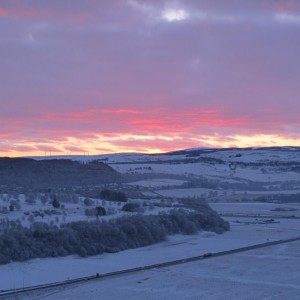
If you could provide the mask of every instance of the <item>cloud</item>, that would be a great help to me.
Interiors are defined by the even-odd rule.
[[[29,20],[35,19],[40,21],[43,20],[53,21],[57,21],[65,23],[82,23],[85,19],[85,15],[82,11],[78,11],[74,10],[74,4],[72,5],[73,9],[63,10],[60,5],[53,6],[49,5],[43,1],[45,3],[38,3],[30,1],[20,1],[11,1],[4,3],[2,7],[0,7],[0,18],[15,18]]]
[[[120,151],[124,152],[133,151],[151,152],[170,151],[172,147],[177,149],[201,146],[211,146],[215,147],[228,146],[248,146],[252,143],[265,145],[272,144],[281,145],[286,141],[292,141],[292,136],[295,144],[300,138],[300,122],[292,119],[288,128],[280,115],[275,111],[266,111],[259,116],[243,116],[233,115],[227,110],[196,108],[182,110],[158,109],[148,111],[138,111],[130,109],[119,109],[90,110],[65,114],[49,115],[45,118],[42,117],[35,121],[31,118],[20,123],[23,127],[15,128],[18,133],[16,137],[6,137],[11,143],[13,152],[33,152],[43,156],[43,152],[62,153],[66,154],[70,152],[80,153],[87,152],[94,155],[101,149],[110,152]],[[104,123],[98,123],[106,115],[110,124],[107,128]],[[24,148],[20,147],[18,136],[22,136]],[[22,130],[25,123],[28,130]]]
[[[182,9],[167,9],[163,11],[161,17],[162,19],[167,21],[170,22],[174,22],[181,21],[185,20],[189,18],[189,13]]]
[[[78,147],[72,146],[65,146],[64,148],[66,151],[78,153],[83,153],[88,152],[86,149]]]
[[[13,133],[6,132],[4,133],[0,133],[0,138],[8,138],[14,135]]]
[[[104,113],[113,114],[143,114],[144,112],[132,109],[104,109],[103,111]]]
[[[37,143],[36,142],[36,147],[35,145],[36,150],[44,152],[46,152],[61,153],[62,151],[62,150],[58,148],[51,145],[45,145]],[[50,143],[51,143],[51,141],[47,141]]]
[[[29,153],[36,151],[37,149],[36,147],[24,145],[17,145],[13,147],[13,151]]]
[[[279,13],[275,15],[275,20],[282,23],[287,23],[300,25],[300,15],[291,14],[287,13]]]
[[[241,19],[241,16],[231,15],[227,13],[214,13],[197,6],[184,2],[171,2],[151,4],[141,2],[133,0],[131,0],[127,3],[134,9],[143,15],[147,17],[147,19],[155,23],[160,23],[164,22],[171,23],[175,23],[183,21],[187,21],[215,23],[230,23],[238,21]]]
[[[128,6],[140,14],[147,17],[148,20],[153,21],[158,21],[160,17],[160,10],[159,6],[155,5],[152,4],[154,3],[149,4],[146,2],[139,1],[135,0],[129,0],[128,2]]]
[[[298,9],[299,7],[299,3],[297,3],[297,0],[265,0],[262,2],[262,6],[268,9],[274,10],[280,12],[294,11]]]
[[[145,151],[155,151],[177,147],[204,145],[243,145],[257,140],[264,144],[276,142],[298,144],[300,130],[298,113],[300,109],[299,94],[300,62],[298,58],[300,44],[298,28],[300,11],[298,1],[269,0],[235,1],[188,0],[184,1],[117,0],[113,1],[83,0],[58,1],[15,0],[0,2],[0,53],[1,59],[0,86],[0,148],[8,150],[11,156],[20,153],[10,148],[21,146],[35,147],[34,153],[42,154],[44,147],[53,147],[52,152],[64,153],[70,149],[86,150],[93,154],[100,148],[109,151],[127,151],[137,149]]]
[[[0,17],[6,16],[8,14],[7,9],[3,8],[0,7]]]

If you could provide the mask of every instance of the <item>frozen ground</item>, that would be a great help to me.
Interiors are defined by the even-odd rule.
[[[204,260],[165,268],[146,271],[92,282],[44,292],[34,293],[21,299],[70,299],[74,300],[85,299],[95,300],[100,299],[150,299],[211,299],[245,299],[249,300],[260,299],[276,299],[280,300],[289,299],[299,299],[300,291],[300,241],[287,244],[284,244],[237,254]]]
[[[113,254],[107,254],[85,258],[80,258],[72,256],[63,258],[43,259],[36,259],[31,261],[20,263],[13,263],[6,265],[0,266],[0,289],[8,289],[47,283],[79,277],[119,270],[156,263],[200,255],[204,253],[222,251],[269,241],[300,236],[300,219],[274,219],[280,223],[263,224],[254,218],[245,218],[231,217],[226,219],[231,222],[231,231],[220,235],[204,232],[197,235],[187,236],[183,236],[179,235],[171,237],[165,242],[147,247],[129,250]],[[243,204],[223,204],[216,203],[214,208],[220,212],[235,212],[239,213],[247,211],[250,212],[261,211],[262,207],[265,211],[270,211],[274,208],[274,204],[261,203]]]
[[[143,180],[127,183],[130,185],[146,187],[155,187],[170,186],[174,186],[181,185],[187,181],[181,180],[172,179],[164,178],[153,178],[155,179]]]
[[[41,212],[50,211],[54,209],[52,203],[48,202],[44,204],[37,200],[34,204],[29,204],[24,201],[23,195],[19,195],[20,210],[16,210],[12,211],[7,210],[6,213],[1,212],[2,207],[8,206],[9,202],[0,199],[0,221],[4,220],[14,221],[19,220],[23,226],[29,226],[34,222],[42,222],[50,224],[52,223],[58,225],[65,223],[80,221],[89,221],[96,220],[96,216],[87,216],[85,213],[85,209],[90,209],[95,206],[101,206],[106,209],[107,215],[100,218],[107,220],[111,218],[119,217],[123,215],[121,202],[115,202],[96,199],[91,199],[93,206],[88,206],[84,205],[84,197],[79,197],[78,203],[68,203],[62,202],[65,208],[56,209],[56,213],[48,215],[44,213],[43,216],[38,216],[32,217],[35,215],[31,212]],[[153,213],[157,213],[158,209],[152,211]]]
[[[152,155],[128,153],[92,156],[74,156],[64,157],[84,162],[97,159],[106,163],[124,176],[125,181],[124,188],[132,192],[137,188],[140,193],[147,198],[160,196],[165,197],[205,197],[219,202],[248,200],[252,201],[257,198],[277,200],[284,201],[292,195],[300,194],[300,148],[281,147],[275,148],[223,149],[191,149],[176,155]],[[40,157],[36,159],[45,159]]]
[[[204,232],[191,236],[172,236],[165,242],[147,247],[86,258],[70,257],[47,259],[38,259],[22,263],[12,263],[8,265],[0,266],[0,289],[7,289],[46,283],[119,270],[200,255],[205,253],[222,251],[269,241],[300,236],[300,219],[286,217],[293,216],[300,217],[300,203],[242,203],[243,199],[253,200],[257,197],[264,196],[266,200],[287,202],[287,195],[300,193],[300,148],[279,148],[277,149],[205,149],[199,154],[189,156],[189,151],[179,155],[161,155],[125,154],[73,157],[68,158],[84,161],[99,159],[123,174],[126,181],[123,186],[137,201],[146,196],[145,201],[163,201],[165,196],[174,199],[185,197],[204,197],[210,201],[224,203],[211,203],[212,207],[220,213],[231,223],[231,231],[221,235]],[[300,242],[294,242],[289,244],[280,245],[233,255],[210,259],[162,269],[142,272],[54,290],[23,296],[19,299],[163,299],[299,299],[300,291],[300,267],[299,258]],[[210,184],[201,183],[204,177]],[[70,207],[71,213],[76,207]],[[79,210],[82,216],[84,210]],[[71,218],[77,218],[75,213]],[[291,201],[299,201],[295,198]]]
[[[287,217],[292,215],[296,217],[300,217],[300,203],[288,203],[284,204],[276,203],[249,203],[244,203],[229,203],[210,203],[211,207],[218,212],[224,214],[236,214],[240,215],[242,214],[246,215],[247,214],[267,215],[271,217],[275,215],[276,216],[280,216]]]

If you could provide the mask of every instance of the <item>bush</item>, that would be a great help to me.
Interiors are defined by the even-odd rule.
[[[92,203],[94,203],[92,199],[88,198],[85,198],[84,201],[84,205],[86,206],[90,206],[94,204]]]
[[[130,212],[138,212],[140,208],[140,205],[137,203],[126,203],[122,208],[123,211]]]
[[[96,214],[96,216],[105,216],[106,215],[106,211],[104,207],[98,206],[95,208]]]
[[[52,202],[52,206],[55,208],[59,208],[60,206],[60,202],[56,199],[58,198],[54,198],[54,200]]]
[[[118,192],[110,190],[104,190],[100,192],[100,198],[103,199],[110,201],[121,202],[127,202],[128,199],[127,198],[126,194],[122,192]]]

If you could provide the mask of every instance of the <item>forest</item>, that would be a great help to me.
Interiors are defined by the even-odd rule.
[[[98,161],[91,161],[87,163],[83,163],[66,159],[59,159],[37,160],[26,158],[0,158],[0,186],[34,188],[34,189],[46,187],[68,187],[94,185],[101,183],[119,182],[121,178],[120,174],[114,170],[108,165]]]
[[[6,264],[15,261],[23,261],[35,258],[58,257],[58,256],[77,255],[84,257],[94,255],[101,254],[105,252],[111,253],[133,248],[145,246],[160,242],[166,240],[168,235],[177,234],[195,234],[200,230],[211,231],[221,233],[230,229],[229,223],[222,219],[207,206],[207,212],[192,212],[186,209],[175,209],[167,213],[161,213],[157,215],[138,215],[128,216],[107,220],[99,220],[91,222],[81,221],[64,224],[60,227],[40,222],[36,222],[28,228],[23,227],[20,222],[8,222],[6,227],[2,225],[2,231],[0,234],[0,264]]]

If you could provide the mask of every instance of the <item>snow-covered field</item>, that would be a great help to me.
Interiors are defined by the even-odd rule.
[[[95,300],[100,299],[130,299],[134,300],[143,299],[214,299],[240,299],[254,300],[259,299],[298,300],[300,293],[300,268],[299,263],[300,241],[287,244],[279,245],[232,255],[204,260],[165,268],[146,271],[92,282],[43,292],[34,293],[21,299],[70,299],[74,300],[85,299]]]
[[[260,148],[238,149],[191,149],[176,155],[165,154],[161,155],[150,155],[135,153],[88,156],[80,156],[46,157],[50,158],[68,158],[85,162],[95,160],[103,161],[117,171],[124,175],[127,187],[133,189],[137,187],[146,196],[151,196],[149,189],[163,190],[160,194],[169,197],[210,197],[209,192],[215,192],[219,194],[213,198],[219,201],[238,201],[241,196],[253,198],[257,197],[271,195],[279,196],[300,193],[300,148],[282,147],[284,148]],[[201,179],[207,179],[211,185],[201,183]],[[185,184],[188,189],[178,190]],[[175,188],[174,192],[170,191],[171,187]],[[238,197],[228,197],[234,194]],[[37,159],[45,159],[44,156]],[[193,190],[195,187],[199,191]],[[193,181],[193,185],[189,185]]]
[[[73,155],[51,156],[44,156],[32,157],[36,159],[74,159],[82,161],[101,160],[110,163],[130,163],[134,161],[136,162],[153,161],[166,161],[175,159],[185,159],[187,154],[192,153],[192,151],[200,151],[199,157],[209,157],[224,160],[228,162],[232,162],[241,161],[247,163],[258,161],[270,162],[275,161],[293,162],[299,160],[300,151],[299,147],[278,147],[272,149],[268,148],[228,149],[209,148],[205,149],[201,148],[187,149],[185,153],[174,155],[167,154],[155,155],[150,155],[138,153],[121,153],[113,154],[91,155]],[[197,157],[197,155],[191,157]]]
[[[204,198],[211,202],[211,206],[231,223],[231,230],[221,235],[205,232],[190,236],[170,236],[167,241],[151,246],[116,253],[84,258],[72,256],[57,258],[37,259],[20,263],[12,263],[0,266],[0,290],[23,287],[109,272],[174,260],[276,240],[300,236],[300,199],[296,199],[300,193],[300,148],[259,149],[192,149],[178,155],[115,154],[111,155],[62,157],[86,162],[95,159],[105,162],[124,176],[124,183],[116,188],[125,191],[129,196],[129,200],[141,203],[145,214],[156,213],[167,208],[163,204],[178,203],[182,197]],[[32,293],[17,299],[204,299],[299,299],[300,291],[300,266],[299,262],[300,242],[295,242],[257,250],[160,269],[146,271],[64,288],[52,289],[48,292]],[[43,221],[60,223],[78,220],[91,220],[85,213],[86,208],[81,197],[79,203],[65,203],[65,215],[44,217]],[[47,205],[39,202],[32,206],[21,201],[22,207],[20,211],[5,212],[0,218],[12,220],[21,219],[23,224],[29,223],[28,213],[34,210],[43,210]],[[123,213],[119,204],[93,199],[95,205],[102,205],[112,213],[104,218],[114,217]],[[261,196],[264,202],[242,202],[254,200]],[[8,202],[3,200],[0,204],[8,206]],[[288,201],[292,195],[293,204]],[[35,221],[40,221],[39,217],[35,217]]]
[[[300,203],[288,203],[284,204],[276,203],[261,203],[237,203],[221,203],[210,203],[210,205],[213,209],[222,214],[242,214],[246,215],[246,214],[269,215],[270,217],[274,216],[290,216],[292,215],[300,218]]]
[[[176,186],[184,184],[187,181],[181,180],[172,179],[164,178],[153,178],[155,179],[143,180],[127,183],[130,185],[142,187],[154,187],[171,186]]]
[[[300,219],[278,219],[279,223],[262,224],[257,222],[256,218],[245,218],[231,217],[226,219],[231,222],[231,231],[225,233],[221,235],[207,232],[203,232],[197,235],[187,236],[176,235],[171,237],[166,241],[162,243],[142,248],[129,250],[113,254],[107,254],[85,258],[81,258],[72,256],[61,258],[39,259],[21,263],[13,263],[6,265],[0,266],[0,289],[8,289],[47,283],[74,278],[119,270],[151,264],[194,256],[200,255],[205,253],[222,251],[269,241],[300,236]],[[250,213],[264,211],[277,214],[271,210],[275,208],[274,204],[263,204],[259,203],[245,204],[223,204],[216,203],[214,208],[220,212]]]
[[[0,200],[0,221],[3,220],[14,221],[19,220],[23,226],[29,226],[34,222],[41,222],[58,225],[65,223],[80,221],[87,221],[96,220],[96,216],[88,216],[85,214],[85,210],[100,205],[106,209],[107,215],[100,218],[109,220],[108,219],[122,216],[124,214],[121,210],[123,205],[119,202],[114,202],[96,199],[91,199],[92,205],[87,207],[84,203],[84,197],[78,197],[78,203],[68,203],[62,202],[63,207],[54,210],[51,200],[44,204],[37,200],[32,204],[27,203],[24,199],[24,195],[18,195],[17,200],[21,208],[10,211],[8,208],[5,212],[1,211],[1,208],[8,207],[9,201]],[[4,196],[0,194],[1,198],[6,197],[5,193]],[[44,213],[49,210],[50,214]],[[155,213],[157,211],[154,210],[151,212]]]

